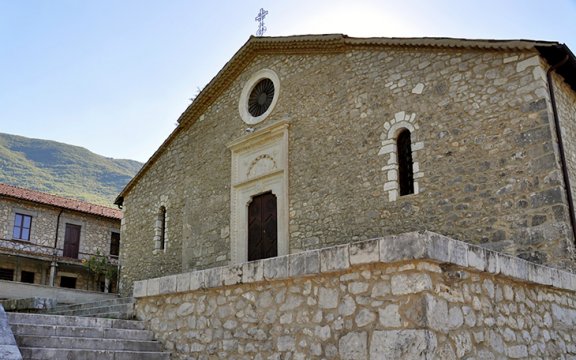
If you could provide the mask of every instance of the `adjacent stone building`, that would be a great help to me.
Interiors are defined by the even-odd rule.
[[[116,291],[116,279],[97,280],[94,274],[88,272],[84,262],[99,253],[108,259],[112,266],[117,266],[119,250],[121,211],[115,209],[20,188],[0,183],[0,280],[95,291]],[[11,298],[16,294],[3,294],[0,285],[0,298]]]
[[[181,116],[174,131],[116,200],[124,207],[122,259],[124,288],[128,293],[134,280],[248,261],[248,207],[256,195],[271,193],[276,227],[275,256],[392,234],[426,229],[535,262],[572,268],[574,248],[573,203],[571,193],[576,185],[576,81],[574,56],[566,46],[555,42],[439,39],[352,38],[340,35],[251,38],[222,69]]]

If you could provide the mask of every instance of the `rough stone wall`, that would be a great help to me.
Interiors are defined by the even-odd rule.
[[[165,154],[163,162],[153,164],[148,171],[144,181],[140,181],[131,192],[135,196],[127,196],[124,201],[123,209],[124,215],[122,220],[120,256],[122,267],[120,275],[124,285],[124,293],[128,292],[133,280],[175,273],[182,271],[182,235],[183,223],[190,224],[195,220],[185,215],[186,202],[196,201],[196,199],[184,197],[184,192],[188,190],[184,181],[186,172],[190,178],[193,173],[191,169],[187,172],[183,168],[191,156],[184,156],[189,152],[184,147],[186,143],[191,141],[189,136],[184,135],[178,138],[170,145]],[[159,210],[163,205],[166,209],[166,240],[164,250],[156,249],[155,236]],[[202,219],[211,215],[206,213]]]
[[[65,211],[62,216],[59,231],[58,248],[63,249],[66,222],[82,224],[81,233],[80,252],[89,255],[96,254],[98,250],[100,253],[108,256],[110,252],[111,232],[120,232],[120,221],[112,219],[91,216],[79,213],[70,213]]]
[[[280,78],[279,100],[270,116],[261,123],[249,126],[257,130],[278,120],[289,120],[289,169],[290,251],[294,252],[390,234],[423,229],[431,230],[543,263],[564,265],[571,260],[568,250],[570,234],[565,199],[551,133],[543,64],[535,52],[510,53],[495,51],[387,48],[326,55],[269,55],[257,57],[192,126],[179,133],[149,170],[125,196],[125,221],[123,229],[123,279],[126,293],[134,280],[227,264],[230,258],[230,153],[226,145],[244,135],[248,125],[243,123],[238,112],[238,101],[244,84],[252,74],[264,68],[274,70]],[[418,165],[418,194],[394,198],[390,193],[389,154],[381,151],[388,143],[388,126],[398,118],[401,113],[414,127],[412,142],[420,145],[413,158]],[[154,224],[158,207],[167,203],[169,241],[165,252],[154,253]]]
[[[174,359],[280,359],[441,359],[562,358],[576,355],[576,338],[572,330],[576,322],[576,305],[574,301],[575,275],[532,265],[524,261],[489,252],[432,234],[409,234],[399,236],[298,254],[287,257],[161,278],[138,283],[135,289],[137,316],[146,321],[159,340],[172,352]]]
[[[13,235],[13,230],[12,226],[14,221],[15,212],[24,211],[34,214],[32,221],[32,227],[30,237],[30,243],[49,247],[53,246],[56,227],[56,219],[59,211],[53,209],[39,206],[35,206],[29,203],[13,201],[5,199],[1,199],[0,204],[0,237],[3,239],[11,240]]]
[[[573,200],[576,196],[576,92],[569,87],[559,75],[553,74],[554,89],[559,119],[561,128],[566,160],[568,165],[568,169]]]

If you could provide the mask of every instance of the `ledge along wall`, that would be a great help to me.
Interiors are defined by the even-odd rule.
[[[475,357],[484,359],[507,358],[558,358],[576,354],[576,335],[573,331],[576,321],[576,275],[532,263],[428,232],[420,232],[387,237],[230,266],[216,268],[134,282],[137,316],[147,322],[158,338],[173,354],[173,359],[197,359],[208,354],[218,358],[265,359],[291,355],[293,359],[418,359]]]

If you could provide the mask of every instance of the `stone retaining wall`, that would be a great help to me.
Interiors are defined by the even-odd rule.
[[[430,359],[434,358],[451,359],[469,357],[484,359],[509,358],[560,358],[568,354],[576,355],[575,337],[571,330],[576,323],[576,276],[460,242],[434,233],[423,232],[383,238],[242,264],[135,282],[136,311],[173,354],[174,359],[236,358],[241,359]]]

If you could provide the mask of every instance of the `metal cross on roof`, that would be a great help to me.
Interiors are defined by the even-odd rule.
[[[263,36],[267,29],[264,24],[264,19],[268,13],[268,11],[267,11],[262,8],[261,8],[259,12],[257,17],[254,20],[259,22],[258,29],[256,33],[257,36]]]

